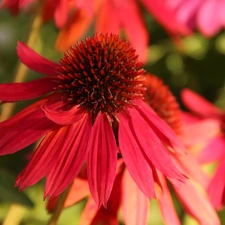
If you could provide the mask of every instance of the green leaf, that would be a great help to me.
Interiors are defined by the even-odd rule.
[[[25,206],[32,207],[35,205],[33,203],[23,192],[19,192],[14,186],[15,182],[15,178],[8,172],[1,169],[0,170],[0,201],[6,201],[8,202],[17,203]]]

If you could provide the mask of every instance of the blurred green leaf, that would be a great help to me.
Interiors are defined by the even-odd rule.
[[[14,203],[18,203],[29,207],[33,207],[34,205],[33,203],[24,193],[20,192],[15,188],[14,189],[15,179],[9,172],[2,170],[0,170],[0,201],[5,201]]]

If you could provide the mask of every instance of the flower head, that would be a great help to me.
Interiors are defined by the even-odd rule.
[[[34,184],[46,175],[46,181],[45,196],[53,197],[59,195],[76,177],[84,163],[87,162],[87,175],[91,194],[97,204],[105,206],[111,192],[115,177],[118,150],[122,156],[129,173],[143,193],[148,197],[156,197],[154,184],[155,180],[155,168],[162,172],[176,186],[185,181],[185,177],[172,162],[169,153],[164,144],[174,149],[178,146],[182,147],[175,134],[167,124],[159,118],[156,114],[143,100],[143,69],[139,69],[140,64],[134,50],[129,43],[113,34],[97,34],[92,38],[86,38],[85,42],[80,42],[65,53],[59,64],[54,63],[42,57],[22,43],[18,43],[18,54],[22,62],[33,70],[47,75],[46,77],[26,83],[0,84],[0,100],[5,101],[14,101],[30,99],[48,94],[42,99],[22,111],[10,119],[0,123],[0,155],[16,152],[44,136],[44,137],[24,171],[19,175],[16,185],[22,189]]]

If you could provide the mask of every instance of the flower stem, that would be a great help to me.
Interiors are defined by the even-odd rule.
[[[59,218],[63,209],[65,201],[66,201],[67,197],[72,186],[72,183],[60,196],[56,206],[53,212],[52,216],[49,221],[47,225],[56,225]]]
[[[26,42],[28,46],[33,48],[35,46],[37,39],[39,35],[40,28],[42,24],[42,0],[40,0],[38,8],[31,24],[31,29],[28,35],[27,40]],[[21,82],[25,80],[28,70],[28,68],[19,61],[18,63],[16,72],[14,76],[14,82]],[[5,103],[2,107],[0,121],[3,121],[7,119],[12,115],[15,105],[15,103]]]

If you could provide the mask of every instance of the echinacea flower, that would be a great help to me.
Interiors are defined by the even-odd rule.
[[[165,3],[168,6],[172,9],[174,9],[174,12],[178,21],[183,24],[190,27],[191,29],[196,28],[200,29],[199,30],[204,36],[209,37],[213,36],[219,32],[225,25],[225,16],[224,12],[225,6],[225,2],[220,0],[190,0],[186,1],[180,0],[173,1],[175,0],[166,0]]]
[[[103,207],[98,208],[95,203],[94,199],[90,196],[82,213],[79,224],[82,225],[91,225],[106,224],[115,225],[119,224],[118,212],[121,210],[121,215],[123,220],[126,225],[147,225],[149,214],[149,200],[138,187],[130,175],[123,162],[123,157],[118,162],[116,177],[110,197],[107,204],[107,209]],[[183,186],[178,188],[172,185],[185,211],[190,214],[201,224],[209,225],[214,224],[220,224],[218,217],[209,200],[206,193],[203,189],[208,184],[209,178],[201,169],[195,158],[190,153],[182,154],[176,154],[168,150],[172,159],[183,172],[189,178]],[[145,83],[147,87],[147,91],[145,96],[147,101],[157,114],[172,127],[177,134],[182,135],[182,130],[181,111],[177,102],[167,86],[160,79],[153,75],[147,74]],[[167,225],[180,225],[180,221],[175,209],[172,198],[171,193],[164,175],[157,168],[153,168],[153,172],[155,177],[156,196],[161,212],[163,221]],[[81,200],[89,195],[87,181],[84,175],[82,178],[76,178],[73,184],[65,203],[64,207],[70,206]],[[52,212],[56,205],[57,197],[48,202],[47,207],[48,211]]]
[[[205,132],[212,133],[211,136],[201,151],[197,155],[198,160],[202,163],[218,162],[218,166],[208,188],[209,194],[211,201],[216,209],[220,209],[224,206],[225,202],[225,181],[224,177],[225,169],[225,134],[224,132],[225,116],[224,112],[202,97],[196,93],[188,89],[184,89],[182,93],[182,99],[186,107],[191,110],[201,123],[206,121],[206,120],[210,121],[211,127],[205,127]],[[198,125],[197,121],[194,125]]]
[[[70,185],[86,161],[87,165],[87,172],[90,191],[97,205],[106,204],[111,192],[115,176],[117,160],[117,142],[119,145],[120,153],[131,176],[145,195],[151,198],[156,196],[154,186],[155,176],[153,172],[154,168],[158,169],[175,185],[179,186],[187,179],[173,163],[164,143],[176,151],[183,147],[170,127],[162,120],[156,114],[143,100],[143,77],[144,69],[139,69],[141,65],[135,52],[129,43],[113,34],[97,34],[92,38],[86,38],[85,42],[78,43],[65,53],[58,64],[45,59],[24,44],[20,42],[17,49],[20,60],[34,71],[45,74],[44,78],[25,83],[0,84],[0,99],[5,102],[33,99],[45,95],[45,97],[26,108],[10,119],[0,123],[0,155],[10,154],[20,150],[41,138],[44,137],[27,166],[18,177],[16,185],[23,189],[34,184],[42,178],[46,176],[45,196],[53,197],[58,195]]]

